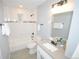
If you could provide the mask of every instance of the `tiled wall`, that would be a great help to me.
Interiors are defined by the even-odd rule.
[[[25,8],[13,7],[4,7],[4,13],[5,21],[20,21],[18,20],[25,21],[36,21],[37,19],[37,10],[35,9],[29,9]]]

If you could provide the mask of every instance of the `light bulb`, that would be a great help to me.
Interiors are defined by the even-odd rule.
[[[20,8],[23,8],[23,5],[19,5]]]

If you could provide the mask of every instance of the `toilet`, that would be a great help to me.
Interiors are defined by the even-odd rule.
[[[29,48],[29,54],[35,54],[36,52],[36,44],[32,39],[30,40],[29,41],[27,45],[28,50]]]

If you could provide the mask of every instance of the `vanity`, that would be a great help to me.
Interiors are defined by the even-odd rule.
[[[43,41],[39,40],[34,40],[37,44],[37,59],[63,59],[64,58],[69,59],[64,56],[65,52],[64,48],[63,47],[59,47],[52,44],[51,44],[49,40],[41,40]]]
[[[50,55],[39,46],[37,46],[37,59],[53,59]]]

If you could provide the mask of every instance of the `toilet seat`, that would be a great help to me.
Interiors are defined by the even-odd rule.
[[[32,41],[30,42],[28,42],[27,47],[29,50],[29,54],[35,54],[36,53],[36,49],[35,45],[36,47],[36,43]]]
[[[29,48],[30,49],[35,47],[36,45],[36,43],[35,42],[31,42],[27,44],[27,48]]]

